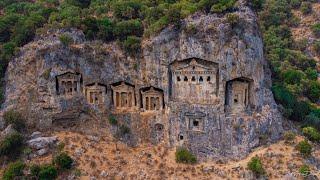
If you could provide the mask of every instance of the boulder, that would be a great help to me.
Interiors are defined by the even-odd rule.
[[[42,156],[48,153],[48,149],[44,148],[39,150],[38,150],[36,154],[40,156]]]
[[[1,136],[3,137],[13,134],[18,132],[14,129],[12,124],[8,125],[1,133]]]
[[[27,143],[31,148],[39,150],[47,147],[53,146],[58,140],[56,136],[52,136],[54,137],[40,137],[27,141]]]
[[[34,139],[42,136],[42,133],[38,131],[35,132],[34,132],[30,135],[30,139]]]

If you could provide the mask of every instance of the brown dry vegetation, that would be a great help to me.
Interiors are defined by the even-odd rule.
[[[65,150],[76,160],[76,169],[80,170],[81,174],[80,179],[89,179],[93,176],[99,179],[237,179],[247,177],[251,174],[247,168],[247,164],[250,159],[255,156],[259,156],[262,160],[262,162],[270,179],[282,179],[284,175],[290,172],[298,174],[298,169],[304,164],[304,160],[294,148],[297,143],[304,138],[298,136],[293,144],[287,144],[283,141],[264,147],[257,148],[245,159],[238,161],[214,161],[202,162],[195,165],[191,165],[179,164],[175,162],[175,150],[168,148],[163,144],[155,146],[148,144],[144,144],[137,147],[129,147],[122,143],[118,143],[118,151],[116,151],[115,143],[111,137],[106,134],[100,135],[100,141],[96,142],[89,139],[87,135],[79,134],[81,133],[60,131],[52,133],[59,137],[59,141],[65,143]],[[33,159],[33,163],[51,163],[52,154],[45,157]],[[312,153],[314,157],[320,157],[320,151],[318,146],[317,150]],[[312,173],[320,177],[320,173],[315,168],[311,166]],[[83,150],[83,153],[80,155],[74,152]],[[102,171],[106,172],[107,176],[101,176]]]

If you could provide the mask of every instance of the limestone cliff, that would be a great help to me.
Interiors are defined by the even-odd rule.
[[[87,42],[82,32],[75,29],[52,31],[38,37],[32,42],[24,46],[14,60],[10,62],[6,76],[6,99],[3,105],[3,110],[14,108],[23,112],[27,118],[29,125],[43,128],[50,127],[57,123],[66,123],[70,121],[78,123],[90,118],[91,112],[96,112],[97,116],[107,121],[108,114],[113,114],[120,120],[125,122],[132,130],[136,144],[145,140],[155,143],[165,143],[171,146],[186,146],[200,157],[226,157],[237,158],[245,156],[252,148],[258,146],[261,142],[269,139],[273,140],[278,139],[282,131],[282,119],[275,103],[270,89],[271,81],[268,67],[263,55],[263,45],[255,15],[248,7],[241,7],[236,13],[240,19],[238,24],[230,24],[225,16],[195,14],[183,20],[181,29],[169,27],[162,31],[158,36],[149,38],[143,41],[141,53],[134,57],[128,56],[115,42],[106,44],[98,41]],[[64,46],[59,40],[60,34],[67,34],[73,38],[74,42],[71,46]]]

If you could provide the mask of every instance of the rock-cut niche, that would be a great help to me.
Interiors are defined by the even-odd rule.
[[[86,99],[89,104],[97,105],[102,104],[105,102],[106,88],[106,86],[102,84],[98,83],[91,83],[93,84],[89,84],[84,87],[84,92]]]
[[[171,72],[171,79],[170,83],[171,91],[171,96],[172,100],[192,103],[205,104],[214,104],[218,96],[219,83],[218,68],[218,64],[213,62],[197,58],[190,58],[183,60],[175,61],[171,64],[170,68]]]
[[[129,83],[128,83],[121,81],[122,82],[118,82],[111,85],[113,100],[115,110],[116,109],[130,109],[135,106],[135,87]]]
[[[252,104],[251,99],[250,97],[252,92],[251,89],[252,84],[253,80],[246,78],[237,78],[227,82],[226,87],[226,95],[225,99],[226,109],[227,112],[235,113],[239,113],[244,111],[248,109]]]
[[[142,102],[142,108],[146,111],[158,111],[163,109],[164,105],[163,95],[163,90],[151,86],[151,87],[142,88],[140,92],[141,92]]]
[[[66,73],[59,75],[56,76],[56,90],[58,95],[72,96],[80,92],[81,92],[81,88],[82,80],[81,74],[79,73],[66,72]]]

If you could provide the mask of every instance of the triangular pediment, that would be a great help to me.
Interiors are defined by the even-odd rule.
[[[198,63],[197,60],[193,59],[190,61],[191,62],[185,65],[178,66],[176,70],[194,71],[207,70],[207,71],[212,70],[212,68],[204,66],[204,65]]]

